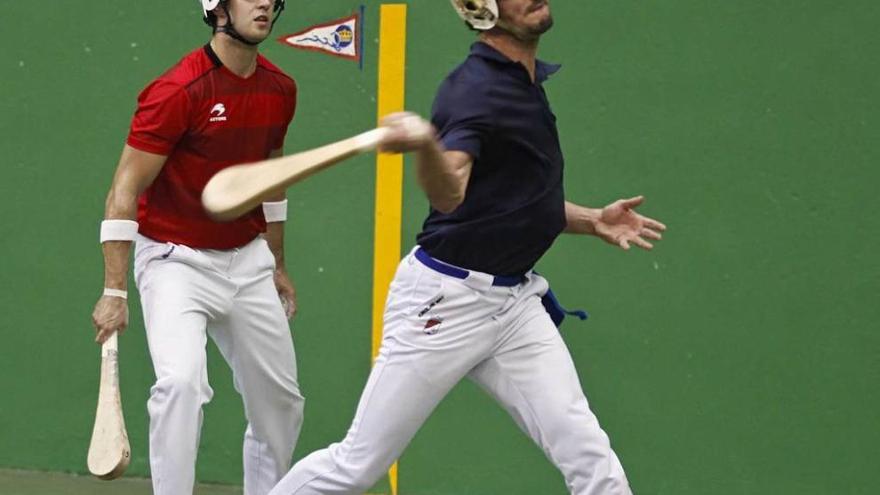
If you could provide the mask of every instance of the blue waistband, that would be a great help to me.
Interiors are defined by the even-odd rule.
[[[418,248],[415,253],[417,259],[426,266],[440,273],[459,279],[466,279],[470,275],[470,271],[447,264],[433,258],[426,252],[422,248]],[[492,285],[500,287],[510,287],[518,285],[526,280],[524,276],[494,276]]]

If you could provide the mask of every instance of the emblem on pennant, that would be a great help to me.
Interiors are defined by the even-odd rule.
[[[361,36],[358,14],[354,14],[348,17],[309,27],[299,32],[283,36],[277,39],[281,43],[296,48],[327,53],[336,56],[352,60],[360,60],[361,50],[360,44]]]

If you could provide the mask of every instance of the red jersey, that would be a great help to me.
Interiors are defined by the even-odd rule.
[[[162,242],[168,241],[196,248],[228,249],[244,245],[266,229],[266,224],[261,207],[232,222],[218,223],[208,218],[201,204],[201,194],[208,180],[217,172],[232,165],[265,160],[272,151],[282,147],[288,126],[294,115],[296,103],[296,83],[262,56],[258,54],[256,72],[245,79],[225,68],[209,44],[188,55],[143,90],[138,99],[138,108],[133,118],[127,143],[138,150],[168,156],[167,161],[156,179],[139,198],[138,213],[139,233]]]

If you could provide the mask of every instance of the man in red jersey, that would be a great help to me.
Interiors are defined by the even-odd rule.
[[[150,421],[150,462],[155,495],[178,495],[192,493],[203,405],[212,398],[206,368],[206,336],[212,337],[233,372],[235,387],[242,397],[248,424],[244,438],[244,494],[263,495],[286,473],[300,430],[304,400],[298,388],[294,350],[288,322],[295,309],[295,290],[284,265],[283,234],[287,206],[283,194],[232,223],[216,223],[208,218],[199,201],[208,178],[225,167],[280,155],[287,129],[296,107],[296,83],[258,53],[257,45],[267,38],[284,5],[284,0],[201,0],[205,21],[215,30],[210,43],[190,53],[142,92],[109,194],[101,234],[105,264],[105,289],[92,314],[98,343],[127,327],[127,268],[132,241],[136,243],[134,273],[143,308],[148,345],[157,378],[148,402]]]

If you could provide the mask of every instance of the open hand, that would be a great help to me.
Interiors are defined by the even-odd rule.
[[[610,204],[602,209],[599,219],[594,226],[596,235],[607,242],[618,246],[625,250],[629,250],[632,244],[647,250],[653,249],[653,245],[649,240],[662,240],[661,232],[666,231],[666,226],[658,221],[641,215],[633,210],[644,202],[643,195],[628,199],[622,199]]]

